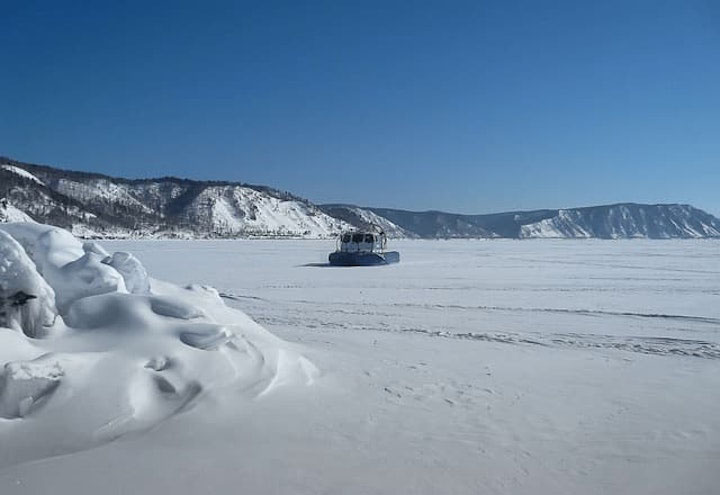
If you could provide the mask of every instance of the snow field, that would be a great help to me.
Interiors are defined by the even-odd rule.
[[[457,241],[393,241],[404,258],[399,265],[355,269],[323,267],[333,242],[279,241],[112,242],[107,246],[133,252],[151,271],[180,285],[193,281],[215,285],[228,305],[242,309],[275,334],[302,345],[304,354],[323,371],[308,390],[293,388],[238,408],[230,397],[217,398],[223,406],[210,410],[202,404],[139,439],[126,439],[92,452],[43,463],[41,475],[23,466],[5,473],[5,481],[20,480],[24,488],[19,493],[56,484],[63,472],[96,469],[104,476],[84,476],[79,492],[90,493],[108,479],[124,494],[139,491],[277,493],[338,493],[645,494],[715,494],[720,448],[718,330],[718,244],[711,241]]]
[[[92,328],[73,331],[97,336],[92,345],[113,350],[121,364],[130,356],[144,356],[112,383],[138,394],[118,402],[144,412],[137,419],[157,426],[75,454],[7,465],[0,473],[0,492],[12,494],[60,493],[93,494],[113,489],[116,493],[409,494],[713,494],[717,492],[720,451],[718,324],[720,320],[718,244],[712,241],[394,241],[404,260],[390,267],[332,268],[324,266],[332,241],[123,241],[102,243],[107,250],[131,252],[150,273],[177,285],[151,281],[151,295],[112,293],[95,296],[110,306],[100,312],[78,304],[79,321]],[[37,452],[54,434],[57,442],[76,437],[39,418],[57,402],[68,378],[47,400],[24,419],[5,420],[28,427],[15,445]],[[155,373],[191,369],[179,386],[170,374],[164,377],[177,392],[172,402],[182,412],[157,421],[173,408],[153,399],[171,386],[152,378]],[[73,368],[80,354],[59,365],[82,384],[95,375],[95,357],[108,358],[105,350],[83,354],[88,363]],[[234,363],[240,380],[214,388],[197,365],[224,367]],[[238,308],[287,342],[252,332],[255,325],[231,308]],[[157,352],[145,352],[149,332],[135,332],[132,322],[147,320]],[[42,386],[52,387],[55,367],[37,363]],[[192,318],[203,312],[215,319],[211,333]],[[18,339],[16,353],[35,357],[28,339]],[[244,350],[242,362],[226,358],[231,343]],[[183,331],[200,347],[219,345],[215,352],[181,344]],[[0,332],[0,355],[7,344],[19,332]],[[245,338],[222,344],[226,334],[218,326]],[[166,350],[177,346],[198,360]],[[204,389],[192,398],[192,379]],[[88,397],[84,405],[91,411],[99,401]],[[132,298],[130,309],[113,298]],[[113,303],[122,309],[112,324]],[[199,360],[212,352],[213,364]]]

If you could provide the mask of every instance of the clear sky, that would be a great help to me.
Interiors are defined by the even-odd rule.
[[[688,202],[720,215],[720,3],[714,0],[586,1],[342,1],[165,2],[155,1],[0,1],[0,154],[27,161],[133,177],[170,175],[233,180],[271,185],[322,202],[349,202],[365,205],[480,213],[513,209],[588,205],[615,202]]]

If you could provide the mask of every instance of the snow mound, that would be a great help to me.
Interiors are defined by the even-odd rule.
[[[59,385],[64,372],[59,362],[49,355],[30,361],[5,363],[3,372],[0,376],[0,418],[11,419],[24,417],[37,408],[52,394]]]
[[[53,290],[37,272],[33,263],[19,244],[6,233],[0,230],[0,326],[24,332],[31,337],[42,336],[45,332],[46,328],[52,325],[56,316],[55,303],[55,294]]]
[[[232,396],[236,408],[238,400],[258,400],[282,386],[302,386],[311,384],[318,370],[290,344],[279,340],[242,313],[226,306],[215,289],[199,285],[182,288],[149,278],[141,262],[129,252],[109,253],[96,243],[82,243],[64,230],[39,224],[17,223],[0,225],[0,297],[0,436],[4,439],[0,455],[0,466],[86,449],[136,431],[148,429],[175,415],[200,405],[207,408],[221,407],[223,397]],[[43,438],[42,442],[28,442],[27,437]]]
[[[150,284],[147,272],[138,259],[131,254],[126,252],[116,252],[108,259],[103,261],[113,267],[123,278],[126,287],[129,292],[135,294],[145,294],[150,292]]]
[[[15,223],[0,226],[7,233],[17,241],[36,265],[38,271],[55,292],[59,313],[63,314],[72,302],[88,296],[112,292],[127,292],[123,276],[111,266],[103,263],[104,256],[91,251],[85,252],[82,244],[68,232],[58,228],[40,224]]]

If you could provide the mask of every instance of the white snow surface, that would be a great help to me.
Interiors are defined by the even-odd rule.
[[[313,381],[318,370],[298,352],[299,346],[280,341],[240,311],[227,307],[215,289],[201,285],[177,286],[149,278],[141,262],[131,254],[117,250],[111,255],[96,243],[81,243],[63,229],[38,224],[12,223],[0,225],[0,473],[34,461],[84,451],[130,435],[145,432],[204,403],[209,410],[241,409],[260,396],[272,396],[286,388],[304,388]],[[1,479],[0,493],[6,494],[23,486]],[[35,297],[19,303],[18,293]],[[53,489],[52,493],[78,493],[63,489]],[[49,493],[46,488],[33,493]]]
[[[720,480],[720,301],[718,241],[474,240],[392,242],[403,258],[396,266],[334,269],[324,265],[332,241],[240,241],[119,241],[103,243],[108,251],[131,252],[150,273],[183,286],[192,283],[214,285],[228,305],[245,312],[288,343],[280,341],[220,302],[217,293],[196,286],[190,291],[152,280],[151,295],[112,293],[81,298],[66,314],[67,336],[30,341],[16,331],[0,332],[0,362],[7,362],[5,397],[0,403],[0,494],[40,494],[148,493],[351,494],[715,494]],[[323,371],[317,375],[298,349]]]

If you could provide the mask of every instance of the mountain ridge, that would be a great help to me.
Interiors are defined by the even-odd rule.
[[[28,217],[34,220],[63,227],[82,237],[121,238],[212,238],[267,237],[320,238],[332,237],[347,229],[378,225],[391,237],[398,238],[594,238],[720,238],[720,220],[708,213],[687,204],[645,204],[632,202],[570,208],[523,210],[476,215],[451,213],[435,210],[420,211],[360,206],[338,203],[317,205],[302,197],[264,185],[254,185],[236,181],[210,180],[205,181],[169,176],[157,178],[135,178],[115,177],[100,173],[67,170],[0,157],[0,222]]]
[[[0,198],[4,197],[15,207],[37,220],[66,228],[81,237],[216,238],[243,237],[332,237],[350,226],[337,219],[326,215],[310,202],[293,194],[268,187],[229,181],[201,181],[177,178],[139,179],[117,178],[103,174],[65,170],[43,165],[30,164],[0,157]]]
[[[627,202],[606,205],[551,209],[525,210],[475,215],[449,213],[433,210],[422,212],[384,208],[367,208],[372,212],[424,238],[480,237],[485,238],[527,238],[531,237],[596,238],[612,239],[619,238],[685,238],[720,237],[720,220],[708,213],[687,204],[669,203],[647,204]]]

